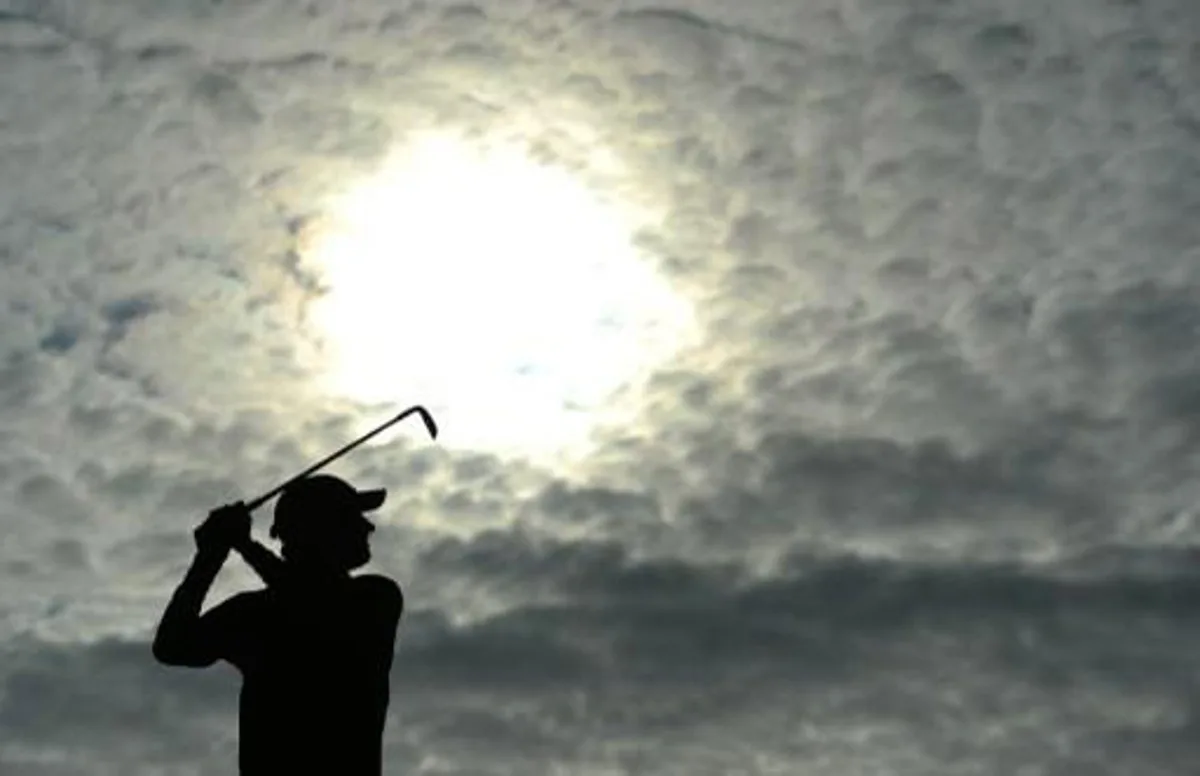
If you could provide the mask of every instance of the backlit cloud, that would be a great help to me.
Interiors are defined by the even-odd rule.
[[[642,215],[628,241],[695,319],[695,337],[622,387],[583,461],[545,461],[448,441],[432,446],[414,432],[354,453],[336,471],[393,490],[376,537],[376,566],[403,582],[410,610],[401,628],[387,741],[389,773],[1008,773],[1185,774],[1197,760],[1196,500],[1200,164],[1197,11],[1189,0],[1020,2],[678,2],[655,5],[537,0],[466,3],[101,0],[0,0],[0,627],[0,770],[17,774],[228,772],[235,755],[237,678],[231,670],[171,671],[152,663],[146,639],[191,550],[190,530],[209,508],[260,493],[359,432],[387,410],[325,391],[331,352],[311,314],[331,278],[312,247],[335,202],[421,133],[513,142],[533,160]],[[214,596],[254,583],[248,571],[231,563]],[[483,330],[499,316],[461,308],[451,323]],[[454,288],[429,288],[453,309]]]

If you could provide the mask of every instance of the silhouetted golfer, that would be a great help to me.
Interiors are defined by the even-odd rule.
[[[241,670],[239,766],[242,776],[317,774],[344,776],[378,776],[381,772],[382,735],[389,698],[389,672],[404,599],[398,584],[385,576],[348,574],[370,560],[368,536],[375,528],[363,514],[381,506],[385,490],[359,491],[337,477],[317,475],[291,485],[279,496],[271,534],[282,540],[281,576],[265,589],[237,594],[201,615],[203,601],[231,549],[244,554],[270,552],[250,540],[250,513],[241,503],[218,508],[195,530],[196,556],[164,612],[152,647],[155,658],[167,665],[205,667],[222,658]]]

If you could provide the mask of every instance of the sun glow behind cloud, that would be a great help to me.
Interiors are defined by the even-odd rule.
[[[311,308],[312,320],[330,347],[328,390],[364,403],[424,403],[439,413],[446,445],[535,458],[581,451],[592,427],[619,409],[607,401],[614,391],[663,361],[686,340],[692,327],[691,306],[676,294],[632,244],[638,214],[606,202],[569,170],[537,162],[517,145],[485,144],[443,135],[422,137],[392,155],[375,176],[350,190],[335,205],[327,222],[311,242],[308,257],[320,268],[330,291]]]

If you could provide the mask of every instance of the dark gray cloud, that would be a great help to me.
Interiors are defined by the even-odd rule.
[[[989,772],[1039,765],[1059,774],[1090,766],[1097,773],[1120,773],[1131,767],[1168,774],[1196,756],[1196,650],[1200,635],[1194,601],[1200,581],[1192,570],[1153,576],[1128,571],[1102,576],[973,564],[925,566],[854,558],[798,558],[774,579],[752,579],[729,568],[633,561],[615,545],[565,544],[537,551],[513,541],[509,550],[491,553],[465,543],[431,552],[438,565],[489,584],[503,584],[523,568],[529,584],[555,587],[559,601],[527,606],[457,627],[436,611],[415,609],[404,624],[398,652],[390,746],[402,768],[432,757],[497,773],[602,765],[670,771],[682,758],[698,773],[723,773],[753,750],[765,760],[809,767],[832,763],[956,772],[964,767]],[[227,752],[236,685],[229,672],[167,671],[146,661],[144,640],[56,646],[26,638],[9,644],[0,730],[32,751],[68,746],[72,757],[85,757],[117,734],[149,764],[182,760],[213,768]],[[730,737],[728,747],[716,745],[716,730]],[[226,745],[201,751],[212,736]]]

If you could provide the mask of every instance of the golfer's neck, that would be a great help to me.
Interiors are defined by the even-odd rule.
[[[335,581],[349,578],[349,571],[314,561],[301,559],[291,559],[286,561],[289,570],[301,579],[315,581]]]

